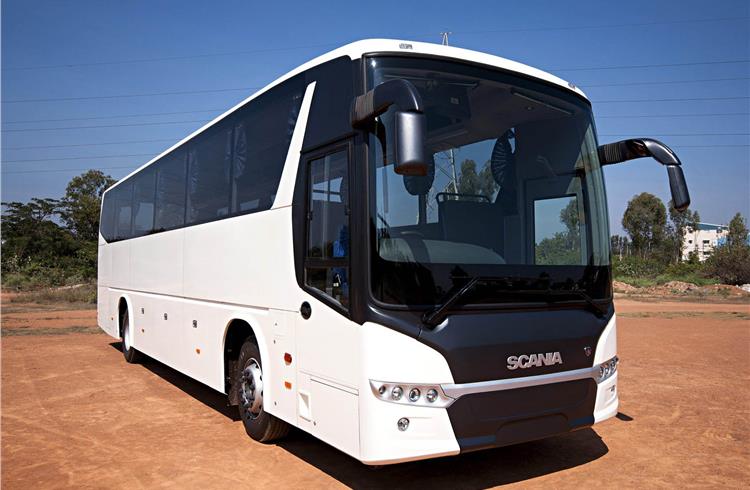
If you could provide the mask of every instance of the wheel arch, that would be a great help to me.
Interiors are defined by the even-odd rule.
[[[222,353],[224,381],[224,392],[229,395],[229,403],[235,406],[238,402],[231,389],[233,373],[235,367],[234,363],[237,359],[242,345],[248,337],[252,337],[258,346],[261,356],[261,363],[267,365],[269,357],[268,346],[264,334],[262,330],[260,320],[246,315],[234,315],[226,324],[223,337]]]
[[[132,303],[127,295],[122,294],[118,296],[117,305],[117,330],[120,338],[122,339],[123,335],[123,321],[124,313],[127,312],[131,323],[131,328],[134,317],[132,309]]]

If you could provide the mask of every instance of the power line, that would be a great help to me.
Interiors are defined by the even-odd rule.
[[[38,128],[10,129],[2,129],[2,133],[19,132],[26,132],[60,130],[89,129],[144,126],[153,126],[173,124],[202,123],[208,122],[211,120],[200,120],[170,121],[132,123],[108,125],[74,126],[66,127]],[[745,99],[750,99],[748,96],[738,96],[736,97],[717,97],[695,98],[646,99],[599,100],[592,100],[591,103],[619,103],[650,102],[671,102],[694,101],[736,100]],[[660,115],[656,115],[652,116],[646,115],[639,115],[635,116],[598,116],[601,117],[663,117]],[[720,114],[723,115],[743,115],[741,112],[734,114]]]
[[[103,116],[92,116],[72,118],[44,119],[31,120],[3,121],[2,124],[26,124],[52,122],[58,122],[110,119],[172,115],[198,113],[219,113],[224,112],[227,108],[164,112],[140,113]],[[584,84],[583,87],[607,86],[617,86],[634,85],[684,83],[737,80],[750,80],[750,77],[742,77],[738,78],[709,79],[699,80],[692,80],[661,82],[638,82],[623,84],[611,84],[592,85]],[[669,115],[669,117],[694,116],[743,115],[748,115],[748,113],[718,113],[714,114],[681,114]],[[665,115],[640,115],[638,116],[597,116],[600,117],[668,117]]]
[[[750,77],[738,77],[734,78],[717,78],[711,79],[689,80],[658,81],[644,82],[611,83],[603,84],[586,84],[578,83],[576,84],[584,88],[603,87],[635,86],[640,85],[659,85],[682,84],[695,83],[712,82],[727,81],[750,80]]]
[[[727,17],[725,18],[704,19],[682,20],[635,23],[609,24],[580,26],[539,27],[537,28],[514,28],[494,30],[467,31],[462,34],[466,34],[502,33],[540,31],[558,31],[579,30],[634,27],[675,24],[713,22],[730,21],[747,20],[749,17]]]
[[[144,97],[176,95],[184,95],[204,93],[213,93],[234,91],[257,90],[263,87],[241,87],[239,88],[227,88],[209,89],[189,91],[175,91],[129,94],[117,94],[97,96],[64,97],[58,98],[16,99],[1,101],[5,104],[47,102],[92,100]],[[750,60],[735,60],[733,61],[714,61],[668,64],[638,65],[627,65],[600,67],[578,68],[561,68],[550,70],[553,71],[569,71],[600,70],[621,69],[655,67],[665,67],[680,66],[740,63],[748,63]],[[638,82],[606,85],[608,84],[602,84],[597,86],[613,86],[640,85],[670,83],[690,83],[681,81],[676,81],[672,82]],[[697,80],[695,82],[706,81],[712,81],[731,80],[727,79]],[[731,79],[736,80],[750,79],[747,77],[740,77]],[[598,85],[581,85],[585,87],[592,87]]]
[[[70,101],[105,99],[144,97],[174,95],[182,95],[204,93],[210,93],[236,91],[256,90],[262,87],[242,87],[238,88],[230,88],[212,89],[188,91],[176,91],[149,93],[125,94],[120,94],[100,96],[67,97],[59,98],[20,99],[7,100],[3,100],[2,103],[7,104],[16,103],[47,102]]]
[[[123,144],[151,143],[154,142],[174,142],[180,140],[183,136],[174,138],[168,139],[137,140],[111,142],[91,143],[60,145],[31,146],[11,147],[3,147],[2,150],[21,150],[42,149],[63,148],[82,147],[99,146]]]
[[[84,67],[110,65],[127,64],[146,63],[162,61],[171,61],[214,57],[218,57],[281,51],[289,51],[334,46],[339,45],[335,43],[327,43],[325,44],[272,48],[226,52],[164,57],[134,59],[114,61],[104,61],[84,63],[74,63],[51,65],[42,65],[22,67],[13,67],[5,68],[5,70],[14,71],[46,69],[63,68]]]
[[[149,153],[145,154],[130,154],[112,155],[90,156],[67,157],[55,158],[30,159],[10,160],[4,160],[2,164],[13,164],[35,162],[46,162],[70,160],[90,159],[92,160],[99,159],[114,158],[137,157],[142,157],[153,156],[153,153]]]
[[[659,102],[682,101],[706,101],[727,100],[750,99],[748,96],[738,96],[734,97],[726,97],[684,98],[655,99],[632,99],[610,100],[591,100],[592,103],[600,103],[641,102]]]
[[[134,157],[144,157],[153,156],[153,153],[146,153],[144,154],[119,154],[109,155],[87,156],[64,157],[56,158],[27,159],[9,160],[4,160],[3,164],[9,164],[62,161],[86,159],[94,160],[99,159]],[[657,136],[750,136],[750,133],[648,133]],[[627,135],[632,133],[600,133],[599,137],[610,137]],[[714,145],[705,145],[708,146],[716,146]]]
[[[651,114],[629,115],[597,115],[594,119],[611,118],[653,118],[676,117],[693,117],[726,116],[741,116],[750,115],[750,112],[736,112],[734,113],[702,113],[680,114]]]
[[[126,60],[103,61],[80,63],[67,63],[63,64],[10,67],[5,68],[6,71],[17,71],[64,68],[85,67],[125,64],[147,63],[163,61],[176,61],[194,59],[264,53],[269,52],[304,50],[327,47],[340,46],[342,43],[325,43],[313,45],[265,48],[259,49],[189,55],[132,59]],[[608,24],[571,26],[558,26],[515,28],[495,30],[459,31],[458,34],[469,35],[491,33],[549,31],[563,31],[597,29],[610,29],[615,28],[696,23],[734,21],[747,20],[749,17],[726,17],[723,18],[680,20],[634,23]],[[416,37],[431,36],[433,33],[417,35]]]
[[[131,123],[127,124],[103,125],[81,126],[62,127],[44,128],[7,129],[2,129],[2,133],[17,132],[30,132],[39,131],[62,130],[84,129],[105,128],[127,127],[140,126],[151,126],[173,124],[202,123],[207,122],[211,120],[200,120],[172,121],[156,122]]]
[[[649,132],[649,134],[656,136],[750,136],[750,133],[655,133]],[[632,134],[632,133],[601,133],[597,136],[621,136],[625,135]]]
[[[29,170],[13,171],[7,172],[3,171],[2,174],[6,175],[11,174],[18,174],[41,173],[71,172],[75,172],[91,170],[104,170],[127,169],[134,169],[138,166],[134,166],[129,166],[103,167],[94,167],[71,169],[53,169],[33,170]]]
[[[633,65],[621,65],[598,67],[587,67],[565,68],[554,68],[548,70],[550,71],[589,71],[604,70],[627,69],[650,68],[675,67],[682,66],[707,65],[726,64],[731,64],[750,63],[749,59],[744,59],[742,60],[712,61],[696,62],[672,63]]]
[[[141,113],[135,114],[101,116],[94,116],[71,118],[49,119],[28,120],[8,121],[2,121],[3,124],[25,124],[51,122],[61,122],[83,120],[113,119],[118,118],[140,117],[145,116],[156,116],[171,115],[195,113],[214,112],[222,112],[227,109],[211,109],[209,110],[175,111],[171,112]]]

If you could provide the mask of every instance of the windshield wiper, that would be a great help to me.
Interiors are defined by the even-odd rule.
[[[553,303],[557,302],[559,297],[573,295],[583,300],[598,317],[602,317],[606,314],[607,310],[605,307],[595,302],[586,292],[579,290],[557,290],[548,289],[544,290],[529,290],[507,291],[509,293],[513,293],[535,295],[533,294],[542,295],[547,297],[548,302]]]
[[[425,312],[422,318],[424,323],[433,327],[439,325],[444,320],[447,315],[447,311],[462,297],[474,288],[479,283],[488,280],[480,276],[477,276],[468,281],[465,285],[455,292],[448,296],[442,304],[438,304],[432,309]]]
[[[514,278],[495,277],[477,276],[468,281],[465,285],[447,297],[442,303],[437,305],[432,309],[425,312],[422,318],[423,323],[433,327],[439,325],[447,316],[448,311],[463,297],[475,287],[480,284],[484,284],[502,282],[506,283]],[[586,305],[600,318],[606,314],[606,308],[598,304],[586,293],[580,290],[555,290],[547,288],[548,289],[506,289],[502,290],[502,294],[527,296],[543,296],[550,303],[558,302],[560,297],[573,295],[585,301]]]

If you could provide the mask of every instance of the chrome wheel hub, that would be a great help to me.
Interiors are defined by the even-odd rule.
[[[262,371],[259,364],[256,359],[251,359],[249,364],[244,369],[242,375],[242,381],[240,393],[241,403],[247,415],[252,419],[256,418],[261,414],[263,399],[263,392]]]

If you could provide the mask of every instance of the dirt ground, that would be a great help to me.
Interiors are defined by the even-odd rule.
[[[637,301],[617,300],[620,366],[620,412],[617,417],[587,430],[545,440],[459,456],[372,469],[299,431],[276,445],[262,445],[247,438],[234,411],[227,408],[223,396],[152,360],[142,365],[126,365],[119,351],[119,343],[96,330],[94,310],[66,310],[56,306],[4,304],[2,320],[2,488],[97,487],[128,487],[251,488],[372,487],[481,488],[510,484],[545,488],[636,487],[746,487],[750,482],[750,371],[747,360],[750,349],[750,307],[746,304]]]

